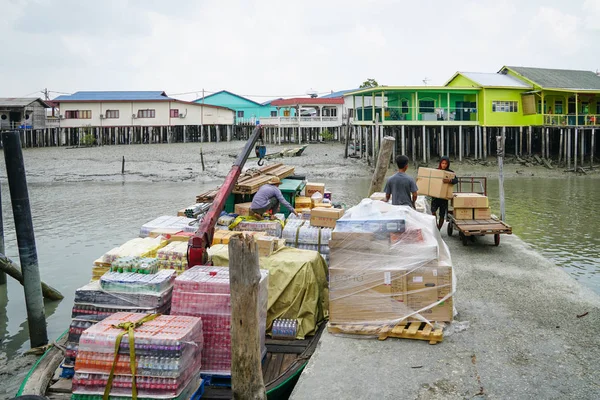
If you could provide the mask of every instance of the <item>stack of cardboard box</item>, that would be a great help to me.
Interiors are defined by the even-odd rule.
[[[486,220],[491,219],[491,211],[487,196],[481,194],[471,193],[455,193],[452,201],[452,205],[454,209],[454,218],[458,220]]]
[[[452,294],[453,290],[452,268],[449,262],[449,253],[442,257],[440,252],[447,252],[447,248],[439,245],[439,233],[431,216],[421,214],[413,210],[401,211],[406,215],[399,214],[398,207],[385,204],[383,215],[379,219],[363,220],[350,210],[347,215],[340,219],[329,243],[330,247],[329,279],[330,285],[330,323],[338,332],[345,325],[364,325],[393,326],[403,321],[421,320],[438,321],[451,321],[453,316]],[[373,211],[381,210],[381,206],[372,201]]]

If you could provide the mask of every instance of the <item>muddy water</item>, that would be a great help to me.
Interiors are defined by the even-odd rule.
[[[76,150],[56,149],[34,149],[25,152],[25,157],[35,232],[42,279],[65,294],[63,302],[46,304],[49,338],[57,338],[68,326],[74,290],[89,281],[93,261],[108,250],[138,235],[141,224],[161,215],[169,215],[193,202],[196,195],[221,183],[233,160],[228,154],[236,154],[243,144],[241,142],[204,145],[206,171],[202,172],[199,165],[199,146],[123,146]],[[596,179],[578,178],[543,179],[518,177],[505,182],[508,221],[518,235],[572,274],[581,282],[600,292],[599,227],[592,212],[594,199],[600,198],[600,189]],[[368,192],[370,171],[362,164],[353,159],[343,160],[340,146],[310,146],[307,156],[284,160],[287,164],[296,166],[296,171],[322,182],[334,193],[334,199],[349,205],[355,204]],[[4,352],[10,361],[29,346],[23,289],[10,278],[8,285],[0,288],[0,356]],[[7,255],[18,262],[18,254],[3,160],[0,156],[0,179]],[[497,181],[489,180],[489,191],[494,212],[499,214]],[[23,376],[24,371],[8,382],[7,394],[14,394]],[[126,157],[126,175],[120,175],[122,156]]]

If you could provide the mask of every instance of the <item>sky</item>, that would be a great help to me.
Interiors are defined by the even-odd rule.
[[[0,49],[0,97],[41,97],[43,88],[50,90],[50,98],[82,90],[164,90],[172,97],[189,100],[224,89],[260,101],[281,97],[300,97],[311,91],[323,94],[357,87],[368,78],[373,78],[381,85],[443,85],[456,71],[496,72],[504,65],[590,70],[600,70],[600,0],[494,0],[414,1],[390,0],[332,0],[313,2],[215,0],[0,0]]]

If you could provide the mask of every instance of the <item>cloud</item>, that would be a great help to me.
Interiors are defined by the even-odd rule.
[[[592,30],[600,30],[600,0],[585,0],[582,8],[584,16],[584,25],[587,29]]]

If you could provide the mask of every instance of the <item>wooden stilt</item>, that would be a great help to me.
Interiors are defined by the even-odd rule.
[[[401,153],[402,155],[406,155],[406,142],[405,127],[403,124],[401,127]]]
[[[595,143],[595,128],[592,128],[591,133],[591,141],[590,148],[591,146],[590,157],[590,167],[593,168],[594,161]]]
[[[459,157],[459,161],[462,162],[463,154],[463,134],[462,125],[460,125],[459,128],[458,140],[459,144],[458,143],[459,150],[458,148]]]

